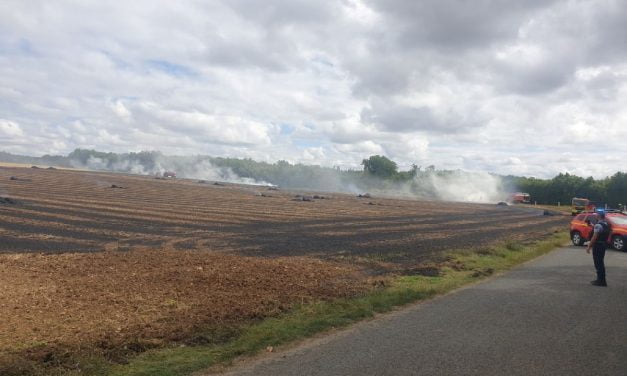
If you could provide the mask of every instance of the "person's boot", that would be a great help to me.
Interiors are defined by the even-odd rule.
[[[606,287],[607,285],[606,281],[596,280],[594,280],[590,282],[590,283],[595,286],[599,286]]]

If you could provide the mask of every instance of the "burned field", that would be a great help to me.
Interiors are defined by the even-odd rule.
[[[407,254],[407,260],[412,262],[442,250],[477,245],[511,235],[529,236],[546,231],[547,227],[565,224],[562,217],[542,216],[540,211],[526,209],[488,205],[352,197],[347,195],[321,196],[325,199],[295,200],[296,194],[271,190],[266,187],[253,187],[209,184],[186,180],[163,180],[146,177],[75,171],[2,168],[0,172],[0,195],[10,202],[0,202],[0,234],[3,240],[1,252],[25,253],[96,252],[104,250],[160,249],[179,250],[202,250],[268,257],[291,256],[310,256],[330,258],[340,255],[350,256]]]
[[[201,328],[253,320],[285,311],[298,302],[353,296],[372,288],[372,277],[418,269],[420,264],[432,262],[445,251],[480,246],[509,238],[525,239],[541,237],[568,223],[564,216],[543,216],[541,211],[525,208],[391,199],[333,194],[316,197],[308,192],[288,192],[257,187],[79,171],[5,167],[0,169],[0,315],[6,319],[0,323],[0,350],[45,359],[63,354],[59,349],[86,347],[113,354],[121,348],[140,350],[173,342],[190,341]]]

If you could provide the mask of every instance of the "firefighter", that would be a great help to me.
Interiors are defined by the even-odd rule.
[[[604,258],[610,233],[610,227],[605,218],[605,211],[598,211],[597,213],[599,220],[594,226],[593,234],[592,238],[588,244],[586,251],[589,255],[591,248],[595,268],[597,275],[597,279],[592,281],[591,284],[595,286],[607,286],[605,271]]]

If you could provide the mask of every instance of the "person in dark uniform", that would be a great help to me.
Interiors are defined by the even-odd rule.
[[[598,279],[591,281],[591,284],[597,286],[607,286],[605,271],[604,258],[607,246],[607,242],[610,234],[610,227],[605,218],[605,211],[598,211],[597,213],[599,220],[594,226],[593,235],[587,247],[586,251],[589,255],[591,248],[592,250],[593,259]]]

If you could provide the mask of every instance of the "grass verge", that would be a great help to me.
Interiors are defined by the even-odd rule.
[[[176,376],[188,374],[217,365],[227,365],[240,355],[252,355],[264,350],[269,346],[275,346],[302,339],[329,329],[343,327],[376,314],[390,311],[400,306],[446,293],[467,284],[509,269],[514,266],[544,254],[568,241],[568,233],[560,232],[545,239],[527,244],[511,241],[489,247],[477,248],[470,251],[451,252],[441,266],[441,275],[431,277],[419,275],[404,276],[393,279],[389,286],[377,289],[362,297],[301,305],[284,315],[241,328],[232,339],[222,344],[186,347],[176,347],[149,351],[131,359],[130,363],[124,365],[108,366],[106,370],[101,368],[97,373],[119,376],[144,375]]]

